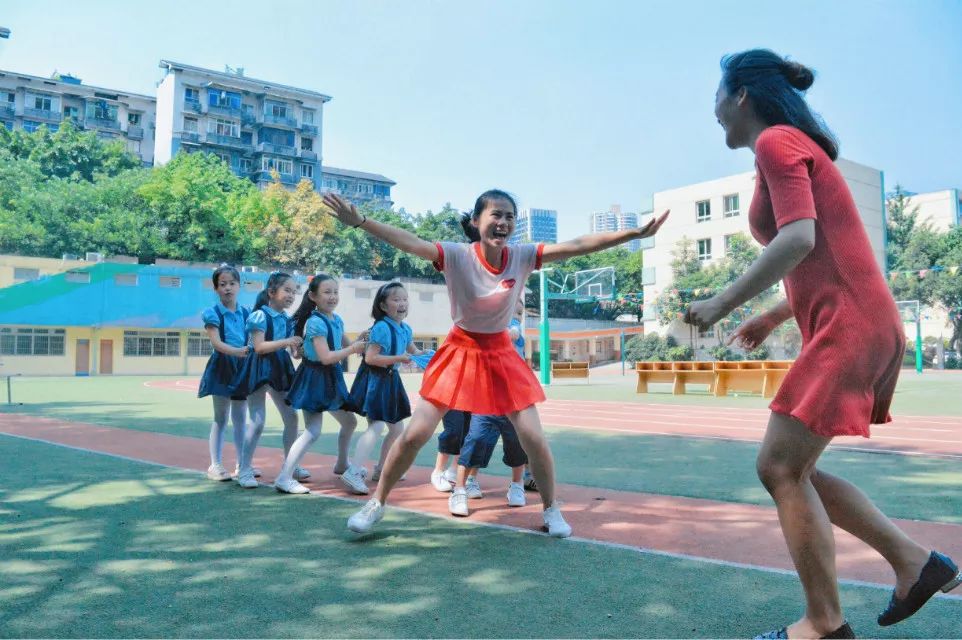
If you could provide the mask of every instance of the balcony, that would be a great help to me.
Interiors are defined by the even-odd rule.
[[[279,125],[292,128],[297,128],[297,122],[295,118],[284,116],[278,116],[271,114],[264,114],[263,124],[272,125]]]
[[[258,153],[267,153],[297,157],[297,150],[294,146],[278,145],[267,142],[261,142],[257,144],[256,149]]]
[[[143,140],[143,128],[138,125],[128,125],[127,134],[127,138],[134,140]]]
[[[300,149],[300,158],[306,161],[317,162],[317,156],[316,152],[310,150]]]
[[[302,123],[301,127],[302,133],[316,135],[320,132],[316,125],[306,123]]]
[[[45,109],[24,108],[24,117],[34,119],[38,119],[55,122],[60,122],[63,116],[57,111]]]
[[[15,107],[11,104],[5,104],[0,107],[0,116],[5,117],[9,117],[11,118],[15,116]]]
[[[270,171],[264,171],[262,170],[253,172],[252,177],[255,181],[262,182],[260,181],[273,182],[273,178]],[[298,181],[294,174],[282,173],[278,173],[279,178],[281,183],[288,185],[295,185]]]
[[[195,100],[185,99],[184,106],[185,110],[191,110],[197,113],[204,113],[203,107],[199,100]]]
[[[242,112],[240,108],[235,108],[211,103],[208,107],[208,113],[212,115],[220,115],[238,119],[242,117]]]
[[[251,127],[256,123],[256,119],[253,113],[246,112],[241,114],[241,123],[243,127]]]
[[[206,141],[209,144],[239,148],[245,148],[250,146],[249,144],[244,142],[242,138],[219,134],[212,132],[207,132]]]
[[[180,137],[182,142],[195,143],[200,143],[200,136],[198,132],[188,132],[184,131],[186,132],[182,132]]]
[[[121,126],[119,121],[93,117],[89,116],[85,118],[84,123],[86,128],[109,129],[119,131]]]

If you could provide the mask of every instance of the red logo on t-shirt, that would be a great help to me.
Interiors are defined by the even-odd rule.
[[[515,285],[516,281],[515,279],[506,279],[508,280],[503,280],[499,282],[499,288],[504,289],[511,289]]]

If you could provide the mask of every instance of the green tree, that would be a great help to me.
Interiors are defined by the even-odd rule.
[[[942,269],[934,274],[933,281],[934,298],[940,307],[946,311],[953,328],[953,334],[950,340],[949,348],[957,352],[962,351],[962,274],[959,269],[962,264],[962,226],[953,226],[948,233],[942,235],[940,256],[936,264]]]
[[[231,211],[231,204],[247,198],[256,188],[249,180],[235,176],[225,162],[213,155],[200,153],[179,153],[168,164],[154,169],[149,178],[137,191],[154,217],[160,233],[166,245],[166,256],[176,259],[200,261],[238,261],[250,255],[249,236],[239,232],[240,226],[235,219],[236,211]]]
[[[126,150],[122,141],[103,141],[93,132],[79,131],[70,121],[65,121],[55,133],[44,126],[34,132],[27,132],[21,129],[9,131],[4,128],[0,133],[0,147],[8,150],[14,159],[34,161],[42,173],[46,177],[88,181],[92,182],[100,175],[110,176],[141,167],[141,160]]]
[[[918,206],[911,207],[909,197],[897,183],[894,193],[886,201],[886,219],[887,229],[886,252],[886,262],[888,270],[898,270],[912,267],[906,267],[903,261],[903,256],[908,248],[917,224],[918,212]]]

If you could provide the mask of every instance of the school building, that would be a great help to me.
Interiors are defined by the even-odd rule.
[[[91,253],[83,260],[69,256],[62,259],[0,255],[0,376],[17,374],[34,376],[97,375],[201,375],[212,348],[200,320],[204,309],[218,302],[210,277],[216,265],[160,260],[150,265],[138,264],[136,258],[122,256],[106,257]],[[641,333],[639,325],[620,329],[613,324],[588,321],[552,320],[551,347],[552,359],[598,362],[620,359],[620,333]],[[402,280],[408,291],[410,304],[407,322],[414,330],[414,343],[420,348],[437,349],[451,328],[449,297],[443,284]],[[336,312],[344,319],[346,331],[351,338],[372,326],[371,307],[376,291],[384,281],[345,278],[340,280],[340,303]],[[240,304],[251,307],[270,274],[255,267],[241,267]],[[530,319],[526,334],[529,361],[538,350],[537,319]],[[295,272],[300,294],[304,292],[309,276]],[[352,356],[351,370],[357,369],[358,357]]]

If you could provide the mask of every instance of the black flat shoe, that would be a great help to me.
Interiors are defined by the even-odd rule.
[[[823,639],[838,640],[855,639],[856,637],[853,630],[847,622],[844,622],[842,626],[830,633],[822,637]],[[768,632],[762,635],[756,636],[754,640],[788,640],[787,627],[782,628]]]
[[[932,551],[928,560],[922,571],[918,580],[912,587],[904,599],[898,599],[893,592],[889,605],[878,617],[877,621],[880,626],[888,626],[903,621],[918,611],[933,595],[940,590],[947,593],[962,583],[962,575],[953,561],[949,558],[937,552]]]

